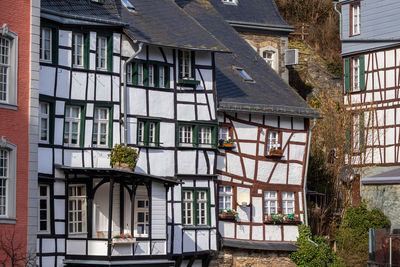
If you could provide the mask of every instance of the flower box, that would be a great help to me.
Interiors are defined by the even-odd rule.
[[[282,157],[283,155],[283,150],[281,149],[271,149],[268,155],[270,157]]]
[[[234,214],[230,212],[225,212],[220,214],[219,215],[219,219],[222,220],[228,220],[235,221],[236,219],[236,218],[235,214]]]
[[[276,224],[283,225],[281,224],[288,225],[295,225],[302,224],[301,220],[299,218],[298,214],[294,214],[284,215],[278,214],[276,215],[265,215],[264,220],[264,224]]]
[[[234,140],[233,139],[223,140],[225,139],[220,139],[218,142],[218,147],[221,148],[226,149],[230,149],[235,148]]]
[[[113,238],[111,243],[114,245],[117,244],[132,244],[136,242],[136,238]]]
[[[133,171],[134,168],[130,167],[128,164],[124,163],[117,163],[113,165],[113,168],[124,170],[131,171]]]

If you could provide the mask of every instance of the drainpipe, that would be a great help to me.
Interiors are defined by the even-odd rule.
[[[340,40],[342,40],[342,13],[337,9],[337,5],[340,3],[337,1],[335,1],[333,2],[334,6],[334,10],[339,14],[340,26]]]
[[[139,45],[138,50],[126,61],[125,62],[123,66],[123,81],[124,89],[123,87],[124,106],[124,144],[127,145],[127,108],[128,104],[127,95],[126,73],[126,68],[128,63],[129,64],[142,50],[143,43],[140,42],[138,45]]]
[[[308,169],[310,150],[311,146],[311,142],[312,132],[315,127],[316,123],[316,118],[313,119],[313,124],[310,130],[310,133],[308,137],[308,146],[306,162],[305,171],[305,175],[303,189],[304,207],[304,211],[305,219],[304,217],[305,225],[308,226],[308,219],[307,202],[306,195],[307,185]]]

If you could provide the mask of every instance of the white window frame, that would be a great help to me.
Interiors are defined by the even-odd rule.
[[[40,61],[45,62],[52,62],[52,37],[53,39],[52,33],[52,29],[47,27],[43,27],[41,28],[40,43]],[[46,44],[46,32],[50,33],[49,34],[49,41],[48,39],[49,45],[49,46],[47,50]],[[46,52],[48,51],[49,54],[49,58],[46,59]]]
[[[180,146],[193,146],[193,136],[194,126],[192,125],[179,125],[179,142]]]
[[[63,144],[65,145],[72,146],[79,146],[80,144],[81,119],[82,115],[81,113],[82,111],[80,106],[73,106],[67,105],[65,110],[66,110],[64,126],[63,140]],[[72,127],[73,123],[77,123],[78,124],[77,133],[77,142],[76,144],[72,144]],[[73,109],[77,109],[79,110],[78,114],[78,118],[73,117],[71,116],[72,112]],[[68,142],[65,142],[66,126],[67,122],[68,124]]]
[[[279,137],[279,131],[271,130],[268,131],[267,146],[267,154],[271,153],[270,152],[271,148],[278,149],[280,148]]]
[[[138,137],[137,144],[139,145],[143,145],[144,143],[144,136],[145,126],[145,122],[143,121],[138,121]]]
[[[149,87],[153,87],[155,86],[154,79],[155,81],[154,76],[154,65],[150,65],[152,64],[148,65],[148,75]]]
[[[198,139],[198,143],[200,147],[210,147],[212,144],[212,127],[204,126],[199,126]]]
[[[163,66],[159,66],[159,85],[158,83],[159,88],[165,88],[165,67]]]
[[[109,108],[103,107],[95,107],[94,112],[93,126],[92,141],[92,145],[96,147],[108,147],[109,145],[109,130],[110,116],[110,112]],[[105,145],[100,143],[102,133],[101,132],[101,125],[105,125],[106,129]],[[106,119],[100,118],[100,112],[102,111],[106,111]],[[94,143],[94,139],[95,135],[97,141],[98,142]],[[97,125],[97,132],[95,132],[95,125]]]
[[[144,67],[142,63],[138,63],[138,67],[137,71],[138,75],[138,81],[137,81],[139,86],[143,86],[144,84],[144,76],[143,67]]]
[[[148,132],[149,130],[149,136],[148,134],[149,139],[148,142],[150,146],[155,146],[156,142],[156,129],[157,131],[156,123],[154,122],[149,122],[149,127]]]
[[[181,50],[182,54],[180,65],[180,72],[182,79],[192,79],[194,78],[192,74],[192,56],[191,51]]]
[[[278,197],[277,191],[264,191],[264,214],[271,215],[278,214],[278,200],[277,195]],[[273,208],[276,211],[274,212],[273,213]]]
[[[18,89],[17,83],[18,79],[18,36],[13,32],[9,30],[6,25],[0,28],[0,43],[2,39],[8,40],[9,44],[9,48],[8,55],[9,55],[7,64],[0,63],[0,69],[5,66],[6,70],[6,75],[5,98],[0,100],[0,108],[3,108],[15,110],[18,103],[18,99],[17,95],[18,95],[17,89]]]
[[[132,84],[132,64],[130,63],[126,65],[126,80],[127,84]]]
[[[9,165],[10,158],[9,155],[9,151],[5,149],[0,149],[0,218],[3,217],[7,217],[8,213],[8,198],[9,194],[8,189],[8,183],[10,170]]]
[[[208,225],[208,191],[206,190],[196,190],[195,193],[197,194],[196,199],[197,225],[201,226],[205,226]]]
[[[355,114],[351,117],[353,117],[353,141],[352,139],[353,152],[360,152],[360,136],[361,138],[360,131],[360,122],[361,124],[360,114]]]
[[[68,192],[68,235],[79,235],[86,234],[87,232],[86,201],[86,186],[82,184],[75,184],[69,185]],[[80,186],[82,194],[78,196],[77,191]],[[79,202],[81,202],[81,207],[80,211],[77,207]],[[79,224],[81,224],[82,231],[79,231]],[[81,220],[78,220],[79,213],[81,216]],[[72,215],[72,221],[70,219]],[[71,208],[71,203],[73,207]],[[71,190],[69,189],[74,188]],[[72,225],[72,230],[71,228]]]
[[[5,179],[5,197],[3,201],[5,200],[5,213],[0,215],[0,223],[11,224],[16,224],[16,185],[17,171],[16,173],[17,167],[17,147],[12,143],[7,141],[3,135],[0,140],[0,151],[6,152],[7,156],[7,162],[2,164],[7,167],[7,174],[1,173],[0,179]]]
[[[82,33],[73,33],[72,37],[73,39],[73,67],[78,68],[83,68],[84,66],[84,34]],[[82,41],[81,42],[79,45],[78,40]],[[80,64],[79,62],[80,60]]]
[[[219,213],[223,213],[221,212],[226,209],[231,209],[233,208],[232,204],[233,196],[233,188],[234,187],[230,186],[219,185]],[[229,191],[228,189],[229,187]]]
[[[183,221],[184,225],[194,225],[194,212],[195,212],[193,203],[194,199],[194,191],[192,190],[184,190],[183,188],[183,201],[182,199],[183,205]],[[190,197],[190,198],[188,197],[189,195]]]
[[[283,191],[282,194],[282,214],[286,215],[295,213],[295,196],[294,192],[289,192]],[[288,206],[290,205],[291,207]]]
[[[360,91],[360,59],[359,57],[355,57],[353,58],[352,59],[352,91],[356,92]]]
[[[46,234],[50,233],[50,186],[48,185],[40,184],[39,186],[39,190],[38,209],[38,233],[46,233]],[[42,210],[41,204],[41,200],[46,201],[46,208]],[[46,223],[46,229],[44,230],[41,229],[41,222],[42,222],[45,221]],[[46,190],[46,195],[41,195],[41,188],[45,188]],[[41,213],[43,210],[46,214],[46,218],[44,219],[41,218]]]
[[[148,197],[139,196],[135,198],[135,210],[134,219],[135,217],[134,224],[134,237],[147,237],[149,236],[150,224],[149,218],[150,214],[149,209],[149,201]],[[144,222],[138,222],[138,213],[140,212],[144,213]],[[138,234],[138,226],[139,224],[144,225],[144,233],[142,234]],[[138,207],[139,201],[144,201],[144,207]]]
[[[361,18],[360,7],[360,3],[356,3],[358,4],[354,4],[351,6],[352,10],[352,35],[359,35],[361,30]]]
[[[231,139],[230,135],[229,134],[229,128],[227,127],[219,127],[219,140],[227,140]]]
[[[39,137],[39,142],[42,143],[49,143],[50,139],[50,104],[46,102],[40,102],[39,105],[39,132],[40,130]],[[42,132],[43,120],[45,120],[46,139],[43,140],[42,137]],[[42,110],[42,105],[45,105],[46,107],[46,113],[43,113]]]
[[[222,0],[222,3],[229,5],[237,5],[238,4],[238,0]]]
[[[107,70],[107,63],[108,65],[107,58],[107,51],[108,47],[107,37],[103,36],[97,36],[97,54],[96,52],[97,58],[97,69],[102,70]],[[102,47],[102,41],[104,41],[104,47]],[[102,52],[104,49],[104,56],[103,58]],[[104,67],[102,63],[102,62],[104,62]]]

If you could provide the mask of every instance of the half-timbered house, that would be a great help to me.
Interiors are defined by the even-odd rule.
[[[343,97],[346,108],[349,112],[349,118],[346,142],[347,155],[346,162],[351,167],[350,176],[344,178],[352,180],[353,186],[363,199],[368,200],[371,206],[381,208],[390,219],[393,225],[400,226],[400,221],[398,217],[400,210],[398,203],[400,186],[399,169],[400,163],[399,159],[400,147],[399,131],[400,121],[399,94],[399,66],[400,45],[397,19],[400,6],[399,1],[389,0],[378,1],[368,0],[359,1],[339,1],[341,5],[341,30],[342,54],[344,66],[343,85]]]
[[[218,200],[219,228],[223,246],[228,247],[240,248],[242,253],[243,249],[278,251],[290,251],[296,248],[290,243],[297,240],[298,234],[297,224],[305,222],[304,190],[310,135],[310,120],[319,116],[299,95],[282,80],[279,76],[224,19],[215,9],[201,1],[183,1],[179,4],[202,25],[231,50],[232,54],[217,54],[215,59],[216,63],[216,80],[218,103],[219,141],[219,150],[217,159],[218,189],[217,196]],[[225,215],[229,210],[237,211],[237,218]]]
[[[165,0],[153,1],[126,0],[82,1],[49,1],[42,1],[41,18],[39,175],[40,215],[37,244],[38,266],[82,266],[86,265],[145,266],[171,266],[206,265],[217,249],[216,167],[217,163],[217,133],[218,127],[215,80],[215,52],[228,50],[222,44],[172,1]],[[108,156],[111,147],[121,142],[138,149],[139,158],[134,172],[111,168]],[[113,238],[124,234],[123,238]],[[184,31],[179,25],[185,25]]]

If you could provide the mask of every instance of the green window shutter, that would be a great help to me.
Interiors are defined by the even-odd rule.
[[[155,127],[156,125],[155,132],[155,140],[156,144],[155,144],[157,147],[160,146],[160,122],[156,122]]]
[[[179,128],[180,126],[178,122],[176,125],[176,134],[175,132],[176,136],[175,135],[176,138],[176,146],[179,146]]]
[[[182,66],[181,67],[182,59],[182,51],[180,50],[178,50],[178,75],[179,79],[182,79],[182,74],[181,70]]]
[[[165,66],[164,69],[164,87],[166,88],[170,88],[170,68],[169,66]]]
[[[346,133],[345,138],[345,152],[347,153],[351,153],[351,118],[350,116],[346,116],[345,121],[346,119],[346,126],[345,124],[346,130],[345,128]]]
[[[113,109],[114,108],[110,107],[109,112],[109,123],[108,140],[109,148],[112,148],[113,146],[112,141],[113,143]]]
[[[190,76],[194,79],[196,78],[195,73],[196,73],[195,70],[195,53],[193,50],[191,53],[191,75],[193,76]]]
[[[345,58],[344,63],[344,75],[345,93],[351,92],[350,91],[350,58]]]
[[[360,136],[360,150],[361,152],[365,151],[365,119],[364,112],[361,112],[359,117],[360,129],[359,128],[360,132],[359,134]]]
[[[90,34],[85,34],[84,37],[84,67],[85,69],[89,69],[89,55],[90,39]]]
[[[58,64],[58,29],[56,28],[52,28],[52,63],[56,65]]]
[[[365,90],[365,59],[364,55],[363,55],[359,57],[360,73],[360,90],[363,91]]]
[[[132,81],[133,85],[137,85],[138,83],[138,64],[137,62],[133,62],[132,65]]]
[[[147,64],[143,64],[143,85],[145,86],[149,86],[148,71],[148,66]]]
[[[110,72],[114,71],[113,70],[113,35],[111,35],[111,36],[107,38],[107,70]]]
[[[81,109],[81,118],[80,125],[81,123],[79,142],[80,147],[84,147],[85,128],[86,109],[86,105],[83,105]]]
[[[159,87],[159,68],[160,68],[163,66],[153,65],[153,70],[154,74],[153,72],[154,78],[154,87],[157,87],[155,88]]]
[[[207,189],[207,225],[211,225],[211,219],[210,214],[211,216],[210,205],[210,191],[211,190]]]
[[[192,142],[194,147],[197,147],[198,145],[198,134],[199,128],[196,124],[195,126],[192,126],[193,132],[193,138]]]
[[[193,225],[198,225],[198,219],[197,215],[198,211],[197,200],[197,191],[195,187],[192,191],[193,193],[193,213],[192,211],[193,219]]]
[[[215,126],[213,127],[212,128],[212,147],[216,147],[217,145],[217,127]]]
[[[55,115],[55,102],[51,102],[53,103],[49,103],[49,137],[49,142],[50,144],[54,144],[54,133]]]
[[[149,121],[146,121],[144,124],[144,132],[143,137],[144,135],[143,140],[144,146],[148,146],[149,144],[149,123],[150,125]]]

